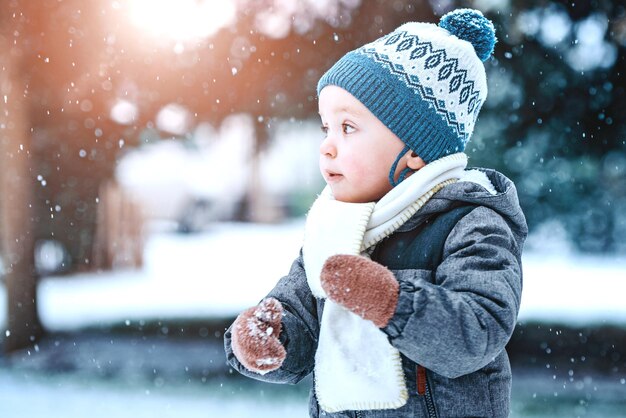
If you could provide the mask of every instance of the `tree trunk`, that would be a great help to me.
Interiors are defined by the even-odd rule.
[[[0,201],[0,250],[6,269],[5,281],[8,298],[8,320],[0,338],[4,338],[3,348],[6,353],[32,345],[42,332],[37,312],[36,301],[36,275],[34,260],[34,239],[32,197],[35,180],[31,167],[29,116],[25,92],[27,87],[20,70],[22,57],[20,50],[12,48],[9,39],[0,34]]]
[[[268,147],[269,137],[269,131],[266,122],[255,118],[254,126],[255,138],[255,147],[250,161],[249,170],[248,190],[246,194],[247,212],[246,220],[258,223],[272,223],[281,220],[284,216],[281,206],[276,201],[274,197],[268,195],[261,178],[261,152]]]

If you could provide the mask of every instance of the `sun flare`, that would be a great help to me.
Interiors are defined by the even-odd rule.
[[[128,0],[130,18],[134,25],[160,38],[165,37],[178,41],[186,41],[209,37],[222,28],[234,22],[236,13],[236,5],[234,0]]]

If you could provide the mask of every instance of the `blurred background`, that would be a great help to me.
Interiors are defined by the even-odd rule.
[[[315,88],[318,79],[342,54],[377,38],[407,21],[437,22],[441,15],[457,7],[475,7],[493,20],[499,40],[494,55],[486,64],[490,92],[467,150],[471,166],[494,167],[515,181],[531,232],[524,257],[525,290],[519,324],[508,347],[514,369],[513,417],[626,416],[626,310],[622,295],[626,285],[626,102],[624,95],[626,6],[607,0],[550,1],[486,0],[174,0],[0,0],[0,417],[72,416],[306,417],[308,381],[291,387],[263,384],[240,378],[225,364],[221,334],[240,310],[256,303],[288,269],[300,248],[304,214],[324,184],[316,168],[320,133]]]

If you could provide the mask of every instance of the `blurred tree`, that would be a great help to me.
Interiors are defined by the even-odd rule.
[[[496,46],[495,57],[487,63],[490,92],[469,150],[473,164],[491,166],[508,174],[517,184],[521,202],[532,230],[545,223],[556,221],[562,223],[579,249],[585,251],[608,252],[620,249],[621,236],[626,230],[626,188],[623,175],[626,170],[626,110],[622,80],[625,68],[626,12],[623,4],[607,1],[538,1],[526,2],[502,0],[485,7],[487,16],[494,21],[500,42]],[[489,5],[484,1],[474,1],[479,5]]]
[[[7,352],[29,345],[41,334],[41,326],[37,315],[36,296],[36,272],[34,266],[34,250],[35,236],[33,228],[34,212],[32,202],[34,188],[32,146],[29,121],[28,103],[25,93],[28,83],[28,78],[24,76],[26,63],[20,47],[22,42],[12,42],[12,34],[24,31],[23,20],[20,16],[11,15],[7,8],[1,7],[0,14],[0,93],[2,101],[0,116],[0,253],[5,259],[6,270],[5,281],[8,299],[7,324],[2,336],[3,340],[2,349]]]

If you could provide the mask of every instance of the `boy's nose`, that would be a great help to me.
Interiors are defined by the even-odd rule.
[[[320,146],[320,154],[331,158],[335,158],[337,154],[337,150],[330,136],[327,136],[322,142]]]

